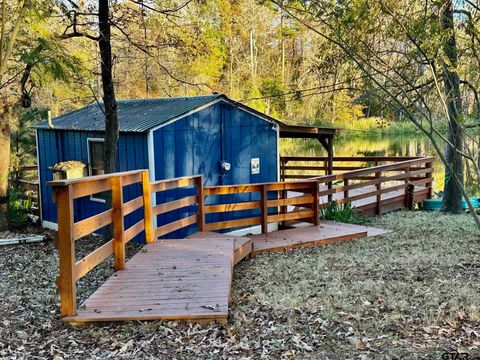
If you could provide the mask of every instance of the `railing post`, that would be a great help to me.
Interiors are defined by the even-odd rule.
[[[281,156],[280,161],[280,180],[281,182],[285,182],[285,178],[286,172],[285,168],[287,161],[283,158]]]
[[[153,216],[152,213],[152,208],[151,197],[152,199],[149,177],[149,171],[145,171],[141,173],[142,181],[143,202],[144,208],[144,215],[145,235],[146,243],[153,243],[154,241]]]
[[[75,262],[75,249],[73,233],[74,218],[72,185],[55,188],[58,217],[57,243],[59,254],[59,271],[58,286],[61,302],[61,313],[62,317],[75,315],[77,314],[76,303],[76,285]]]
[[[376,195],[376,207],[375,209],[376,215],[381,215],[381,193],[380,193]],[[375,175],[375,179],[379,180],[379,181],[376,185],[376,190],[380,192],[382,187],[380,178],[381,180],[382,173],[380,172],[376,172]]]
[[[345,187],[346,187],[350,186],[349,185],[349,179],[344,178],[343,180],[344,184],[344,195],[344,199],[348,199],[349,195],[349,192],[348,187],[346,190]]]
[[[196,183],[198,202],[198,231],[200,232],[205,231],[205,198],[203,184],[203,176],[201,176],[196,178]]]
[[[427,169],[431,169],[431,172],[426,173],[425,176],[426,178],[433,177],[433,163],[432,161],[428,161],[430,162],[426,163],[426,167]],[[424,185],[429,189],[428,191],[427,198],[430,199],[433,197],[433,183],[431,182],[429,182]]]
[[[319,196],[319,183],[318,181],[314,181],[313,183],[312,181],[312,194],[313,198],[312,203],[313,217],[313,224],[316,225],[320,225],[320,221]]]
[[[263,183],[261,190],[261,230],[263,234],[268,234],[268,196],[267,185]]]
[[[404,180],[405,185],[405,199],[404,206],[408,208],[409,208],[409,190],[410,172],[410,167],[407,167],[405,170],[405,174],[406,176]]]
[[[114,266],[115,271],[126,269],[125,268],[126,259],[125,254],[125,240],[124,225],[123,202],[123,190],[122,177],[115,177],[111,179],[112,199],[112,209],[113,237]]]

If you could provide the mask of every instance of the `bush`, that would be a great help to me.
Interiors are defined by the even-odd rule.
[[[367,218],[362,216],[358,215],[355,209],[350,202],[344,204],[340,204],[336,201],[328,203],[327,207],[323,208],[320,213],[320,218],[324,220],[336,221],[345,223],[358,224],[364,224],[368,222]]]
[[[22,199],[22,193],[16,189],[10,189],[9,193],[8,212],[8,225],[10,230],[18,230],[24,228],[28,223],[29,218],[28,216],[31,211],[32,207],[32,201],[29,199]]]

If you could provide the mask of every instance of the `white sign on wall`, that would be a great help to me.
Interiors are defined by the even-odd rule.
[[[258,158],[251,158],[251,174],[259,174],[260,172],[260,159]]]

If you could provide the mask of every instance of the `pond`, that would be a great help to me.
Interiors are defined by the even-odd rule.
[[[386,135],[372,136],[358,136],[357,134],[349,135],[344,133],[342,137],[336,138],[334,142],[334,156],[356,156],[360,157],[365,156],[436,156],[435,151],[429,140],[425,137],[419,136]],[[281,156],[326,156],[326,152],[322,146],[316,140],[288,139],[282,139],[281,148]],[[443,189],[445,177],[443,164],[437,156],[434,165],[434,191],[437,192]]]

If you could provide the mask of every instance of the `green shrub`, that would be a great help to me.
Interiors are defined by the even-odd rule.
[[[28,216],[31,211],[32,203],[30,199],[23,199],[21,192],[15,189],[10,189],[9,193],[8,212],[8,224],[10,230],[16,230],[24,228],[28,223],[29,218]]]
[[[358,215],[355,209],[350,202],[346,203],[342,205],[335,201],[328,203],[327,207],[321,209],[320,214],[320,218],[324,220],[336,221],[346,223],[359,224],[363,224],[368,222],[366,218],[362,216]]]

